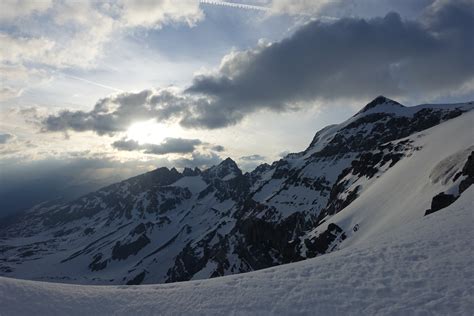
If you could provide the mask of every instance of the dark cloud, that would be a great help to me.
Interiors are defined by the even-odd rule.
[[[382,18],[365,19],[345,18],[329,24],[313,21],[304,26],[290,37],[266,47],[260,47],[255,50],[231,54],[225,58],[218,73],[196,77],[186,92],[209,97],[213,101],[197,110],[194,116],[188,116],[182,122],[187,126],[204,126],[210,128],[221,127],[236,123],[245,115],[261,109],[280,111],[288,109],[300,102],[349,98],[368,98],[381,94],[392,96],[404,96],[412,94],[437,94],[458,89],[465,83],[474,78],[474,40],[472,33],[474,26],[474,1],[469,1],[435,2],[418,21],[402,20],[398,13],[390,13]]]
[[[253,154],[255,155],[243,156],[238,159],[245,161],[261,161],[266,160],[266,157],[262,156],[263,155]]]
[[[189,97],[183,96],[171,89],[151,90],[146,90],[135,93],[124,93],[99,100],[91,111],[70,111],[66,110],[61,112],[57,115],[51,115],[45,118],[42,123],[42,130],[51,132],[58,131],[67,131],[69,130],[78,132],[89,131],[93,131],[100,135],[110,135],[127,130],[130,125],[134,122],[148,120],[154,118],[158,120],[166,120],[185,115],[190,104]]]
[[[122,139],[112,143],[112,147],[119,150],[128,151],[142,150],[143,149],[142,147],[137,141],[133,140]]]
[[[14,135],[7,133],[0,133],[0,144],[5,144],[10,141],[14,138]]]
[[[170,153],[190,153],[195,151],[196,147],[202,143],[199,139],[168,138],[158,145],[152,144],[147,145],[145,152],[151,154],[162,155]]]
[[[224,57],[218,72],[196,76],[190,86],[183,93],[172,89],[148,90],[137,93],[128,93],[100,100],[91,112],[75,111],[65,111],[45,119],[43,125],[45,131],[94,131],[101,135],[125,131],[132,122],[154,118],[158,120],[176,120],[186,128],[221,128],[238,123],[247,115],[260,110],[283,111],[294,109],[317,100],[328,101],[355,99],[369,99],[381,94],[396,98],[403,98],[424,96],[427,100],[447,94],[453,94],[474,79],[474,40],[472,34],[474,27],[474,2],[470,0],[436,1],[427,7],[417,20],[404,20],[396,13],[390,13],[383,17],[366,19],[354,18],[343,18],[331,23],[313,21],[304,25],[290,37],[270,45],[260,44],[256,48],[245,51],[231,53]]]
[[[160,144],[147,144],[149,143],[141,144],[134,140],[130,140],[124,139],[113,142],[111,146],[119,150],[130,151],[143,151],[148,154],[163,155],[173,153],[181,153],[179,154],[191,153],[195,151],[197,146],[203,143],[198,139],[169,138],[167,138]]]

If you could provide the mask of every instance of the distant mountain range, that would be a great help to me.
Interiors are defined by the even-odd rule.
[[[184,169],[181,173],[175,169],[161,168],[106,187],[68,203],[42,203],[0,228],[0,275],[26,279],[88,284],[135,284],[172,282],[208,278],[251,271],[319,256],[366,240],[447,207],[459,198],[474,181],[474,102],[458,104],[407,107],[380,95],[344,123],[329,126],[317,132],[307,149],[299,153],[293,153],[271,164],[262,164],[251,172],[243,173],[232,159],[228,158],[219,164],[206,170]]]

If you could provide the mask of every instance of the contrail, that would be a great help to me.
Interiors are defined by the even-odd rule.
[[[100,87],[118,92],[124,92],[123,90],[106,85],[92,81],[82,78],[71,75],[63,74],[64,76],[87,83]]]
[[[203,0],[198,1],[202,4],[208,4],[213,5],[224,6],[241,9],[255,10],[260,11],[268,11],[269,9],[268,7],[251,5],[247,4],[236,3],[224,1]]]

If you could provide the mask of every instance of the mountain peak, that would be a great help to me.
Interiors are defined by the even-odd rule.
[[[183,170],[182,175],[185,176],[189,177],[193,176],[197,176],[202,172],[196,167],[194,170],[188,167],[185,167]]]
[[[236,162],[229,157],[228,157],[220,163],[219,166],[223,165],[230,166],[234,166],[238,168]]]
[[[387,105],[400,107],[404,107],[404,106],[397,102],[384,96],[380,95],[370,102],[360,110],[357,114],[363,113],[371,109],[378,107],[382,105]]]
[[[229,157],[228,157],[219,164],[216,168],[220,170],[227,171],[229,172],[227,173],[241,174],[241,171],[236,162]]]
[[[211,177],[216,177],[221,179],[228,180],[242,174],[242,172],[238,166],[235,161],[228,157],[219,164],[216,166],[209,168],[211,169],[206,170],[206,174],[213,176]]]

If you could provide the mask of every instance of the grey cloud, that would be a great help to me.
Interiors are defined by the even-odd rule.
[[[92,111],[66,111],[47,117],[43,122],[43,131],[94,131],[100,135],[111,134],[126,130],[132,122],[154,118],[159,121],[175,120],[187,128],[216,129],[239,123],[245,116],[261,110],[282,111],[297,109],[314,101],[331,102],[340,100],[369,99],[381,94],[394,98],[423,97],[426,101],[443,95],[456,93],[474,79],[474,41],[471,33],[474,28],[474,2],[467,0],[453,1],[436,1],[426,8],[418,20],[404,20],[396,13],[390,13],[381,18],[362,19],[358,18],[343,18],[331,23],[313,21],[304,25],[291,36],[271,45],[259,44],[256,48],[240,52],[233,52],[223,58],[220,69],[215,73],[196,76],[190,86],[183,92],[169,88],[156,91],[148,90],[137,93],[127,93],[98,101]]]
[[[173,153],[178,153],[182,154],[195,152],[196,146],[203,144],[199,139],[168,138],[167,138],[160,144],[139,144],[137,141],[124,139],[113,142],[111,146],[119,150],[130,151],[134,151],[139,150],[149,154],[162,155]]]
[[[10,141],[14,138],[14,135],[7,133],[0,133],[0,144],[5,144]]]
[[[170,153],[190,153],[195,151],[196,147],[202,143],[199,139],[168,138],[158,145],[153,144],[149,144],[146,149],[145,153],[149,153],[158,155],[162,155]]]
[[[262,161],[266,159],[267,158],[261,155],[255,154],[253,155],[244,156],[240,157],[240,160],[247,161]]]
[[[137,141],[133,140],[122,139],[112,143],[112,147],[113,147],[116,149],[126,151],[132,151],[144,149],[142,147]]]
[[[182,96],[171,89],[162,89],[157,91],[151,90],[146,90],[134,93],[123,93],[110,97],[99,100],[91,111],[63,111],[56,115],[51,115],[45,118],[42,123],[42,129],[44,132],[65,131],[71,130],[76,132],[93,131],[100,135],[112,135],[118,132],[125,131],[133,122],[147,120],[154,118],[158,120],[167,120],[182,115],[186,111],[190,103],[187,97]]]
[[[212,145],[211,150],[218,152],[222,152],[226,150],[225,149],[224,146],[218,145],[214,146],[213,147]]]
[[[222,160],[222,158],[213,152],[206,154],[196,152],[192,154],[191,158],[186,158],[182,157],[173,161],[173,164],[178,168],[190,167],[191,168],[198,167],[202,169],[207,168],[219,164]]]
[[[94,131],[101,135],[107,134],[111,135],[117,132],[126,130],[133,121],[137,120],[150,118],[149,114],[157,110],[147,107],[146,101],[152,93],[150,90],[145,90],[138,93],[125,93],[109,98],[102,99],[97,102],[93,110],[89,112],[81,111],[62,111],[56,116],[52,115],[47,117],[43,122],[43,131],[64,131],[71,130],[79,132],[88,131]]]

